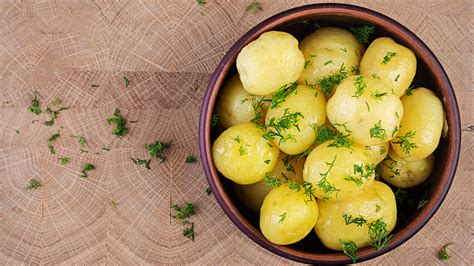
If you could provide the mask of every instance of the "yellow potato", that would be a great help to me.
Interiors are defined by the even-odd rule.
[[[363,51],[363,47],[349,31],[340,28],[326,27],[317,30],[313,33],[305,37],[301,42],[299,46],[305,57],[305,67],[297,81],[302,84],[314,84],[325,77],[333,75],[339,72],[341,65],[343,65],[349,74],[353,67],[358,67]]]
[[[370,146],[366,146],[366,153],[369,157],[371,163],[376,165],[383,161],[384,159],[387,155],[389,151],[390,144],[388,142],[384,142],[386,143]]]
[[[330,140],[319,145],[311,151],[305,163],[303,173],[304,181],[309,182],[314,190],[313,193],[317,198],[332,201],[344,201],[355,197],[372,185],[375,177],[374,164],[372,164],[369,158],[365,153],[366,148],[354,143],[348,147],[331,147],[335,142]]]
[[[213,161],[218,171],[225,177],[239,184],[250,184],[255,183],[263,179],[266,173],[270,172],[277,162],[279,151],[275,145],[270,143],[261,136],[265,133],[253,123],[243,123],[232,127],[224,131],[215,141],[213,145]]]
[[[260,95],[266,95],[274,92],[284,85],[296,81],[304,67],[304,57],[298,46],[298,40],[291,35],[285,32],[275,31],[270,31],[264,33],[257,39],[245,46],[238,55],[236,62],[238,72],[244,88],[251,94]]]
[[[390,88],[384,83],[374,78],[365,76],[356,75],[346,78],[337,88],[336,93],[327,101],[327,113],[329,121],[341,132],[345,132],[346,129],[351,131],[350,136],[355,142],[365,146],[370,146],[379,144],[390,141],[395,135],[404,112],[402,104],[399,98],[392,93]]]
[[[305,157],[287,155],[280,151],[280,155],[276,164],[270,174],[270,177],[275,177],[279,179],[281,183],[286,183],[287,179],[302,185],[303,175],[303,168]],[[256,183],[248,185],[241,185],[234,183],[234,189],[240,201],[248,208],[255,213],[259,214],[262,203],[265,197],[272,189],[272,187],[268,185],[263,180]]]
[[[364,247],[373,241],[370,236],[374,237],[377,235],[369,234],[369,226],[372,228],[377,225],[382,229],[379,236],[383,237],[389,234],[395,226],[397,217],[397,211],[395,197],[391,189],[386,185],[376,180],[373,185],[355,198],[345,201],[323,201],[318,199],[319,213],[318,219],[315,228],[315,232],[323,244],[327,247],[334,250],[342,250],[340,241],[347,242],[353,240],[358,248]],[[363,218],[365,222],[360,219],[360,226],[353,222],[355,218]],[[346,218],[349,223],[346,223]],[[386,229],[383,235],[384,229]]]
[[[360,74],[367,76],[373,76],[378,78],[383,82],[389,85],[393,88],[394,94],[400,97],[405,93],[405,91],[410,85],[416,73],[417,62],[416,57],[410,49],[398,44],[390,38],[386,37],[382,37],[374,40],[367,49],[360,63]]]
[[[380,164],[381,174],[385,181],[397,187],[402,188],[409,188],[420,184],[426,180],[430,175],[433,169],[434,165],[435,158],[433,153],[425,159],[417,160],[406,160],[400,157],[395,153],[391,150],[389,154],[386,159]]]
[[[224,129],[241,123],[250,122],[257,117],[256,122],[262,122],[265,116],[269,104],[262,99],[265,97],[252,95],[244,89],[238,75],[236,74],[228,81],[222,89],[216,102],[216,114],[218,115],[220,124]],[[262,119],[258,119],[259,116]]]
[[[278,187],[274,188],[265,198],[262,205],[260,215],[260,227],[263,234],[271,243],[282,245],[287,245],[295,243],[304,238],[311,230],[314,226],[318,217],[318,206],[315,200],[307,202],[307,198],[302,189],[298,190],[292,189],[287,184],[283,184]]]
[[[391,147],[397,155],[407,160],[414,159],[424,159],[434,152],[438,145],[442,131],[444,119],[443,114],[443,107],[441,102],[435,94],[431,90],[421,87],[416,89],[412,90],[412,95],[403,96],[401,99],[405,113],[401,122],[399,131],[395,138],[391,142]]]
[[[286,97],[285,101],[281,103],[277,107],[268,109],[265,121],[269,132],[274,139],[274,143],[284,152],[291,155],[299,154],[309,148],[314,142],[316,137],[313,127],[324,124],[326,117],[326,103],[324,95],[319,89],[312,89],[304,85],[298,85],[295,91]]]

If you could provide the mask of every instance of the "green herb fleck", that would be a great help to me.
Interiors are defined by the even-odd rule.
[[[273,137],[279,137],[279,143],[284,143],[288,141],[296,142],[295,136],[290,133],[286,134],[284,133],[294,126],[299,132],[300,130],[298,123],[300,118],[304,118],[301,112],[297,112],[291,113],[287,107],[284,111],[283,115],[277,118],[272,117],[267,124],[267,131],[262,137],[269,141],[273,141]]]
[[[364,26],[358,27],[351,27],[350,29],[354,36],[361,44],[365,44],[369,42],[369,38],[371,34],[375,32],[375,28],[373,26],[365,25]]]
[[[166,158],[164,155],[164,151],[170,147],[170,143],[163,143],[158,140],[156,140],[155,143],[149,144],[145,144],[145,149],[148,150],[152,158],[158,158],[161,160],[160,163],[164,162]]]
[[[357,257],[356,255],[357,247],[354,241],[350,240],[351,241],[345,241],[339,240],[340,243],[343,251],[348,257],[350,257],[353,263],[356,263]]]
[[[43,112],[42,111],[39,106],[39,101],[37,95],[35,95],[32,101],[32,103],[31,107],[28,108],[29,111],[37,115],[38,115]]]
[[[193,203],[189,202],[185,202],[184,206],[180,206],[176,204],[174,204],[170,207],[175,210],[175,214],[171,216],[173,217],[177,222],[182,224],[185,223],[186,223],[187,219],[194,214],[195,214],[194,207]]]
[[[326,166],[328,166],[328,167],[327,171],[323,173],[319,173],[321,177],[321,178],[316,186],[320,188],[322,191],[324,195],[323,196],[323,200],[327,200],[332,193],[335,192],[339,192],[339,188],[338,190],[334,185],[335,184],[330,184],[327,180],[329,174],[331,170],[334,166],[337,156],[336,154],[331,162],[325,162]]]
[[[324,65],[333,64],[334,64],[332,60],[329,60],[325,62]]]
[[[379,213],[377,212],[381,211],[381,206],[380,205],[376,205],[376,213]]]
[[[59,158],[61,164],[64,165],[68,164],[70,162],[70,158],[68,157],[63,157],[65,156]]]
[[[83,167],[83,169],[80,176],[82,178],[88,178],[89,176],[88,177],[88,172],[95,169],[94,165],[90,163],[85,163]]]
[[[312,64],[313,63],[309,60],[306,60],[304,65],[304,69],[305,69],[311,66]]]
[[[316,140],[321,143],[325,142],[326,141],[334,139],[337,133],[336,131],[331,129],[326,125],[323,124],[318,127],[316,135]]]
[[[151,169],[150,166],[151,159],[146,160],[144,159],[138,159],[130,158],[133,162],[134,164],[139,165],[144,164],[146,169]]]
[[[373,92],[372,92],[371,96],[374,100],[378,102],[382,101],[382,97],[387,96],[387,93],[386,92],[382,93],[377,92],[379,91],[375,91]]]
[[[118,204],[114,199],[113,201],[112,199],[111,204],[113,207],[117,207],[118,205]]]
[[[112,133],[117,136],[122,137],[120,136],[125,136],[128,132],[126,125],[127,120],[121,116],[120,110],[117,108],[116,108],[113,114],[113,116],[108,118],[107,120],[108,124],[114,124],[117,126],[113,129]]]
[[[452,243],[449,243],[445,245],[440,249],[442,250],[439,250],[438,255],[437,253],[439,259],[442,260],[448,260],[450,257],[448,253],[448,250],[447,249],[449,245],[452,245]]]
[[[246,11],[253,13],[255,13],[259,11],[263,11],[263,7],[260,1],[255,1],[251,2],[246,8]]]
[[[60,105],[61,104],[61,100],[58,98],[56,98],[52,100],[52,104],[55,105]]]
[[[373,241],[368,244],[375,247],[379,250],[388,244],[393,235],[387,236],[388,231],[387,226],[387,224],[380,218],[368,224],[368,233],[370,238]]]
[[[354,86],[356,90],[354,95],[351,97],[354,97],[358,99],[361,95],[362,96],[367,86],[365,82],[363,77],[361,76],[359,76],[354,79]]]
[[[188,163],[192,163],[196,162],[196,158],[192,155],[190,155],[186,157],[185,162]]]
[[[124,79],[125,87],[127,88],[130,84],[130,82],[128,78],[124,76],[123,79]]]
[[[356,75],[360,73],[359,72],[360,70],[358,65],[354,65],[353,67],[352,65],[351,73],[356,74]]]
[[[413,86],[415,85],[412,85],[408,87],[405,91],[405,94],[408,96],[410,96],[414,93],[412,92],[415,87]]]
[[[423,200],[420,200],[418,204],[417,209],[422,209],[428,202],[429,201],[425,199],[421,199]]]
[[[110,151],[110,148],[108,147],[103,147],[102,149],[105,151]]]
[[[397,141],[392,143],[394,144],[398,144],[401,146],[400,147],[405,154],[410,155],[410,150],[418,147],[415,143],[410,142],[410,139],[415,137],[416,132],[414,131],[409,130],[405,135],[397,135]]]
[[[395,52],[387,52],[387,53],[384,57],[382,63],[382,64],[386,65],[393,57],[397,55],[397,53]]]
[[[264,163],[268,165],[271,161],[272,160],[265,160]]]
[[[339,70],[339,72],[333,75],[327,76],[323,78],[316,82],[316,85],[324,92],[326,96],[330,95],[333,92],[334,88],[338,86],[342,81],[344,79],[347,77],[348,73],[346,69],[343,64],[342,64]]]
[[[398,74],[395,79],[395,82],[397,82],[400,76],[400,74]]]
[[[35,179],[31,179],[30,181],[29,179],[29,182],[26,187],[27,190],[33,190],[38,188],[42,186],[42,184],[39,180]]]
[[[374,123],[374,127],[369,130],[371,139],[372,138],[377,138],[383,141],[387,138],[386,130],[382,128],[381,121],[380,119],[375,125]]]
[[[297,83],[291,83],[290,85],[286,84],[284,86],[280,87],[278,91],[274,93],[273,92],[271,103],[271,108],[275,108],[279,106],[279,104],[280,104],[286,100],[286,97],[292,93],[297,89],[298,85]]]
[[[287,212],[286,214],[286,212],[278,216],[280,217],[279,223],[282,224],[286,217]]]
[[[77,141],[79,142],[82,147],[84,147],[84,146],[86,143],[86,141],[84,137],[80,135],[75,136],[71,135],[71,137],[72,137]]]
[[[186,227],[183,231],[183,236],[184,236],[191,239],[193,242],[194,240],[194,235],[195,237],[194,228],[194,224],[192,221],[190,224],[190,227]]]
[[[219,119],[218,114],[213,114],[211,120],[211,127],[214,128],[218,125],[219,121]]]
[[[354,224],[360,227],[367,223],[367,219],[366,219],[362,216],[352,217],[352,215],[343,214],[343,217],[346,225],[353,224]]]
[[[270,186],[273,187],[279,187],[281,185],[281,181],[277,178],[275,177],[271,177],[269,173],[266,173],[264,178],[263,180],[265,184]]]
[[[212,190],[209,186],[208,189],[207,187],[205,191],[208,196],[212,194]]]

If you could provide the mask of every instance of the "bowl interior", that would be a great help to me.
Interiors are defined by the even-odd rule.
[[[262,32],[270,30],[278,30],[290,33],[300,41],[319,26],[323,27],[330,26],[348,29],[362,25],[373,25],[377,31],[371,36],[371,41],[378,37],[386,36],[411,49],[417,55],[417,72],[412,84],[416,87],[423,86],[432,89],[443,102],[450,130],[447,138],[441,140],[435,153],[436,161],[433,172],[426,182],[414,188],[401,190],[391,187],[397,196],[398,214],[397,224],[393,232],[394,236],[390,244],[377,253],[374,248],[367,247],[358,252],[359,261],[376,256],[392,249],[404,242],[421,228],[434,213],[442,202],[452,181],[459,151],[459,116],[455,97],[446,75],[436,59],[425,45],[403,26],[378,13],[357,7],[342,5],[312,5],[287,11],[271,18],[257,26],[239,40],[230,50],[217,69],[208,89],[209,99],[206,116],[213,112],[214,104],[219,90],[226,80],[236,73],[235,60],[238,53],[246,44],[259,36]],[[274,245],[264,239],[259,230],[258,217],[245,207],[237,198],[230,180],[223,177],[215,169],[208,151],[205,158],[210,161],[208,178],[219,202],[226,212],[238,227],[258,243],[268,249],[289,258],[309,263],[328,262],[349,263],[349,259],[342,252],[335,252],[324,247],[312,231],[305,239],[295,244],[285,247]],[[211,129],[208,125],[206,129],[210,130],[209,140],[204,148],[210,150],[210,145],[220,133],[218,129]],[[205,119],[204,123],[210,124],[210,119]]]

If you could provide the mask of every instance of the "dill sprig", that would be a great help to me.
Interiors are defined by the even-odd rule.
[[[39,106],[39,100],[37,95],[35,95],[32,101],[31,106],[27,109],[31,112],[37,115],[38,115],[43,112],[42,111]]]
[[[352,142],[347,139],[346,138],[350,136],[352,132],[352,131],[347,128],[346,124],[347,122],[342,124],[338,123],[334,123],[334,126],[337,127],[336,129],[338,133],[337,134],[334,141],[329,144],[328,143],[328,147],[334,147],[338,148],[342,147],[351,148],[352,144]],[[345,130],[343,131],[340,130],[339,127],[341,127]]]
[[[192,163],[196,162],[196,158],[192,155],[190,155],[186,157],[185,162],[188,163]]]
[[[335,138],[337,134],[337,131],[333,130],[326,125],[322,124],[324,125],[320,125],[317,129],[316,136],[316,140],[321,143],[325,142],[326,141],[331,140]]]
[[[342,81],[344,79],[347,77],[348,73],[344,65],[345,64],[342,64],[339,70],[339,72],[333,75],[326,76],[318,81],[316,83],[317,86],[324,92],[326,96],[330,95],[333,92],[334,88],[338,86]]]
[[[354,217],[351,215],[343,214],[343,217],[346,225],[353,224],[354,224],[360,227],[367,223],[367,220],[362,216],[358,216]]]
[[[295,136],[290,133],[286,134],[285,135],[285,131],[289,130],[290,128],[295,127],[299,132],[300,130],[298,123],[300,118],[304,118],[301,112],[297,112],[291,113],[287,107],[284,111],[283,115],[277,118],[273,117],[270,119],[266,127],[267,131],[262,137],[269,141],[273,141],[273,137],[280,137],[279,143],[284,143],[290,141],[296,142]]]
[[[88,172],[95,169],[94,165],[90,163],[85,163],[83,167],[83,171],[82,169],[80,177],[83,178],[88,178],[89,176],[88,177]]]
[[[114,124],[117,126],[113,129],[112,133],[115,135],[120,137],[126,135],[128,132],[126,125],[127,120],[121,116],[120,110],[117,108],[116,108],[113,114],[113,116],[108,118],[107,121],[110,124]]]
[[[86,143],[86,142],[85,138],[81,135],[73,136],[72,134],[71,137],[73,137],[76,141],[80,143],[81,147],[84,147]]]
[[[368,233],[370,238],[373,241],[368,244],[375,247],[379,250],[388,244],[393,235],[387,236],[388,231],[387,224],[383,221],[384,220],[380,218],[368,224]]]
[[[214,128],[218,125],[219,121],[219,119],[218,114],[213,114],[211,118],[211,127]]]
[[[416,132],[414,131],[409,130],[405,135],[397,135],[397,141],[392,143],[394,144],[398,144],[401,146],[400,147],[405,154],[410,155],[410,151],[411,149],[419,147],[414,143],[410,142],[410,139],[415,137]]]
[[[391,61],[392,58],[398,54],[395,52],[387,52],[387,53],[384,57],[382,63],[382,64],[386,65],[389,61]]]
[[[356,263],[357,257],[356,255],[357,247],[354,241],[350,240],[351,241],[345,241],[339,240],[340,243],[343,251],[348,257],[350,257],[353,263]]]
[[[328,167],[327,171],[323,173],[319,173],[321,178],[317,184],[315,185],[318,187],[322,190],[323,194],[323,200],[327,200],[332,193],[336,191],[336,193],[340,191],[340,189],[338,189],[332,184],[327,181],[328,176],[330,172],[334,166],[337,156],[336,154],[331,162],[325,162],[326,166],[328,166]]]
[[[281,225],[286,218],[287,213],[286,212],[278,216],[280,217],[280,218],[279,222]]]
[[[265,173],[265,176],[263,180],[266,185],[273,187],[279,187],[281,185],[281,181],[277,178],[275,177],[271,177],[269,173]]]
[[[379,91],[375,91],[373,92],[372,92],[371,96],[374,100],[378,102],[382,101],[382,97],[387,96],[387,93],[386,92],[382,93],[378,92]]]
[[[164,151],[170,147],[170,143],[163,143],[158,140],[156,140],[155,143],[149,144],[145,144],[145,149],[148,150],[152,158],[158,158],[161,160],[160,163],[164,162],[166,158],[164,155]]]
[[[26,187],[27,190],[33,190],[38,188],[42,186],[42,185],[41,181],[40,181],[36,179],[30,179]]]
[[[438,255],[437,253],[439,259],[442,260],[448,260],[450,257],[448,253],[448,249],[447,251],[448,246],[452,244],[453,243],[449,243],[445,245],[440,249],[442,250],[439,250]]]
[[[175,210],[175,214],[171,216],[180,224],[186,223],[187,219],[194,214],[195,214],[194,207],[193,203],[189,202],[184,202],[186,203],[182,206],[176,205],[178,204],[174,204],[170,207]]]
[[[70,158],[68,157],[63,157],[65,156],[59,158],[61,164],[64,165],[68,164],[70,160]]]
[[[194,240],[194,235],[195,237],[194,228],[194,223],[192,222],[190,222],[190,227],[185,227],[187,228],[183,229],[183,236],[184,236],[191,239],[193,242]]]
[[[351,97],[354,97],[358,99],[361,95],[362,96],[367,86],[365,82],[363,77],[361,76],[359,76],[354,79],[354,86],[356,90],[354,95]]]
[[[400,170],[398,167],[397,161],[393,160],[390,156],[391,155],[387,155],[387,156],[383,162],[381,163],[384,165],[388,167],[392,173],[388,178],[393,178],[397,175],[400,175]]]
[[[374,123],[374,127],[369,130],[370,136],[372,138],[377,138],[383,141],[387,138],[386,130],[382,128],[381,121],[380,119],[375,125]]]
[[[369,39],[371,34],[375,32],[375,28],[373,26],[365,25],[364,26],[358,27],[351,27],[350,29],[356,39],[362,44],[364,44],[369,43]]]
[[[55,149],[53,145],[56,139],[60,137],[60,133],[59,132],[55,134],[54,134],[48,138],[48,148],[52,154],[56,154]]]
[[[296,83],[286,84],[279,88],[279,90],[272,94],[271,104],[271,108],[275,108],[279,106],[279,104],[285,101],[287,96],[294,92],[297,89],[298,85],[296,82],[294,82]]]
[[[150,166],[151,159],[146,160],[144,159],[138,159],[130,158],[134,164],[139,165],[140,165],[144,164],[146,169],[151,169]]]
[[[260,1],[256,1],[256,0],[252,2],[246,7],[246,11],[253,13],[255,13],[259,11],[263,11],[263,7]],[[204,0],[199,0],[202,1]]]
[[[124,83],[126,88],[130,85],[130,82],[128,78],[124,76],[123,79],[124,79]]]
[[[405,94],[408,96],[410,96],[414,93],[412,92],[415,87],[414,85],[410,85],[405,91]]]

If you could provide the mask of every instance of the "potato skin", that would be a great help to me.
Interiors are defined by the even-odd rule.
[[[395,153],[391,150],[389,154],[385,160],[380,164],[381,174],[384,180],[394,186],[401,188],[409,188],[420,184],[426,180],[430,175],[433,169],[435,160],[434,153],[424,159],[418,160],[406,160],[402,158]]]
[[[340,28],[330,27],[325,27],[317,30],[303,39],[299,46],[305,57],[306,66],[297,81],[302,84],[314,84],[321,79],[327,76],[333,75],[339,72],[341,65],[343,65],[350,74],[352,67],[358,66],[363,52],[363,47],[349,31]]]
[[[219,118],[219,124],[225,129],[238,124],[252,121],[256,116],[256,112],[259,110],[264,118],[269,105],[267,102],[262,102],[262,108],[256,111],[253,106],[252,107],[252,102],[258,103],[262,96],[256,96],[252,95],[245,90],[239,78],[238,73],[228,80],[222,89],[216,102],[216,112]]]
[[[355,197],[371,186],[376,174],[367,167],[375,167],[371,162],[365,151],[365,147],[353,143],[350,148],[342,147],[328,147],[334,141],[328,141],[319,145],[313,149],[307,158],[304,166],[303,175],[304,181],[311,183],[314,190],[314,195],[319,199],[324,199],[330,201],[341,201],[348,200]],[[335,187],[335,190],[326,193],[317,185],[322,179],[322,174],[328,172],[325,184]],[[363,173],[366,177],[362,177],[360,172],[354,173],[355,165],[363,167]],[[347,180],[348,176],[360,181]],[[334,161],[332,168],[329,166]]]
[[[392,93],[390,88],[384,83],[375,78],[359,75],[355,75],[347,78],[338,86],[335,93],[327,102],[327,113],[329,121],[340,131],[344,132],[345,128],[337,124],[344,124],[351,132],[351,138],[357,143],[366,146],[370,146],[380,144],[389,141],[395,136],[394,131],[397,130],[404,112],[402,104],[399,98]],[[380,121],[381,135],[372,135],[371,129],[376,127]],[[357,94],[357,88],[364,88],[362,93]],[[374,96],[379,95],[379,97]]]
[[[416,73],[417,62],[416,57],[411,50],[397,43],[389,37],[382,37],[374,40],[367,49],[360,63],[360,74],[368,76],[374,75],[380,78],[381,81],[391,86],[394,90],[394,94],[400,97],[405,93],[405,91],[410,85]],[[384,63],[384,59],[389,53],[397,53],[388,62]]]
[[[432,154],[438,146],[444,122],[443,109],[442,103],[432,91],[423,87],[412,90],[412,95],[403,96],[401,99],[405,113],[402,119],[399,132],[391,142],[391,146],[395,153],[406,160],[415,159],[420,160],[425,158]],[[403,136],[409,141],[404,143],[412,143],[417,146],[407,150],[403,148]],[[408,138],[407,136],[410,132],[415,134]]]
[[[369,158],[372,163],[372,164],[376,165],[383,161],[384,159],[387,155],[389,151],[390,146],[389,142],[384,142],[386,143],[371,146],[367,146],[365,147],[365,151]]]
[[[285,32],[275,31],[269,31],[259,35],[261,36],[244,47],[238,55],[236,62],[238,72],[244,88],[251,94],[260,95],[267,95],[274,92],[286,84],[291,83],[296,81],[304,67],[304,57],[302,53],[298,48],[298,40],[291,35]]]
[[[279,154],[278,148],[273,144],[269,145],[269,142],[261,136],[265,133],[252,123],[243,123],[232,127],[224,131],[215,141],[213,145],[213,160],[217,169],[222,175],[238,184],[250,184],[255,183],[263,179],[266,173],[271,171],[275,165]],[[271,160],[267,165],[264,160]]]
[[[315,232],[323,244],[327,247],[333,250],[343,250],[339,241],[354,241],[358,248],[367,246],[371,240],[368,234],[368,228],[367,224],[359,226],[354,223],[346,225],[343,215],[352,215],[352,217],[362,216],[370,223],[380,218],[387,224],[388,233],[392,231],[395,226],[397,218],[397,212],[395,196],[391,189],[383,183],[378,181],[374,181],[373,185],[356,197],[350,200],[344,201],[328,201],[318,200],[319,211],[318,220],[315,226]]]
[[[316,137],[312,125],[319,125],[324,124],[326,117],[326,103],[324,95],[319,89],[312,89],[304,85],[298,85],[297,89],[291,94],[287,96],[285,101],[275,108],[269,108],[266,116],[265,123],[269,129],[274,130],[269,126],[272,118],[276,121],[280,118],[285,115],[285,109],[288,113],[292,114],[299,112],[304,116],[299,118],[299,122],[297,123],[299,130],[294,126],[281,132],[285,137],[290,134],[296,138],[293,140],[279,141],[282,139],[278,136],[274,137],[274,143],[284,152],[291,155],[298,154],[308,149],[314,142]]]
[[[276,177],[283,183],[287,183],[286,177],[296,183],[302,184],[303,176],[303,167],[305,159],[304,157],[287,155],[282,152],[280,152],[277,162],[270,174],[271,177]],[[234,183],[233,186],[240,201],[248,208],[255,213],[258,214],[262,205],[264,198],[272,189],[272,187],[266,184],[265,184],[263,180],[256,183],[248,185],[241,185]]]
[[[318,206],[315,200],[311,201],[306,201],[307,198],[302,189],[298,191],[295,189],[290,189],[288,184],[283,184],[278,187],[274,188],[265,198],[261,208],[260,217],[260,227],[263,234],[271,243],[282,245],[287,245],[295,243],[304,238],[311,230],[314,226],[318,217]],[[285,217],[282,221],[282,214]]]

